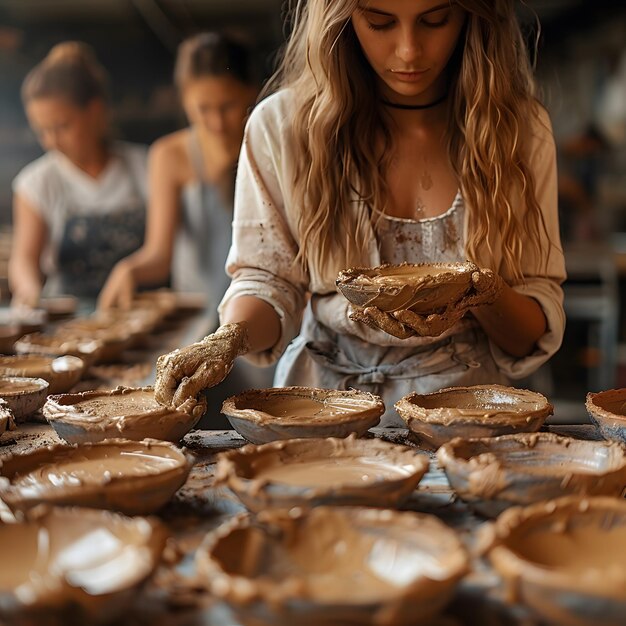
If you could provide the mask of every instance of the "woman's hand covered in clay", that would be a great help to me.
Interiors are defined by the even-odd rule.
[[[224,324],[214,333],[206,337],[201,341],[159,357],[157,364],[157,371],[155,387],[155,397],[160,404],[177,408],[190,398],[195,398],[202,390],[219,384],[229,373],[236,357],[249,351],[249,347],[246,326],[240,323]]]
[[[438,336],[458,322],[469,308],[494,303],[504,283],[499,275],[488,269],[482,269],[472,273],[472,287],[469,292],[457,301],[451,303],[441,312],[437,312],[427,315],[418,314],[408,309],[403,309],[389,313],[375,307],[367,307],[361,308],[353,306],[350,319],[363,323],[373,328],[381,330],[398,338],[403,339],[415,336]]]

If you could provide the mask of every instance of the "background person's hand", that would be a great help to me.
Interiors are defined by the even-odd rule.
[[[25,281],[14,290],[12,294],[11,307],[16,309],[23,308],[27,308],[31,309],[39,307],[41,292],[41,285],[38,283],[30,283],[29,281]]]
[[[246,325],[241,323],[224,324],[214,333],[206,337],[201,341],[159,357],[157,364],[157,373],[155,385],[155,397],[160,404],[177,408],[184,404],[189,398],[194,398],[203,390],[219,384],[231,370],[236,357],[249,351]]]
[[[122,263],[118,263],[113,269],[110,274],[98,297],[98,309],[118,308],[127,309],[131,308],[136,290],[136,286],[131,269],[126,265]]]

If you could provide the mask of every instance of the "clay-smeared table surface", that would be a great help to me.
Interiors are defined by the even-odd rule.
[[[226,488],[213,486],[217,452],[242,446],[246,443],[235,431],[197,430],[188,434],[182,443],[198,458],[187,481],[170,502],[157,515],[169,527],[172,537],[166,549],[167,562],[161,566],[156,576],[139,596],[134,607],[119,624],[127,626],[238,626],[228,610],[197,590],[192,582],[195,573],[194,552],[205,534],[233,515],[245,510],[235,495]],[[475,571],[463,580],[452,603],[443,615],[434,622],[433,626],[452,626],[475,624],[540,626],[523,607],[506,605],[499,590],[497,577],[486,561],[474,561]],[[486,519],[472,513],[463,502],[455,498],[443,471],[438,469],[433,454],[429,453],[431,468],[403,509],[434,514],[457,531],[470,550],[474,550],[480,535],[479,529]],[[19,430],[5,433],[0,441],[0,456],[60,442],[49,425],[29,423],[20,425]],[[547,427],[551,432],[586,439],[601,439],[593,426],[558,426]],[[404,429],[371,429],[373,435],[395,443],[413,446]]]

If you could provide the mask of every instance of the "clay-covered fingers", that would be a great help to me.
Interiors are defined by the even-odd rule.
[[[353,306],[349,316],[351,320],[359,322],[377,330],[380,330],[401,339],[405,339],[414,336],[415,332],[411,329],[404,326],[398,319],[376,307],[366,307],[362,309]]]
[[[418,314],[410,310],[404,309],[393,313],[394,317],[400,321],[404,326],[413,330],[415,334],[422,336],[438,336],[453,326],[464,314],[464,310],[447,310],[442,314],[434,313],[426,316]]]
[[[485,299],[491,299],[495,300],[503,286],[503,281],[500,275],[487,268],[484,268],[472,273],[472,284],[476,295],[482,294]]]
[[[185,403],[189,398],[196,398],[203,390],[217,385],[222,382],[229,372],[233,363],[215,362],[206,361],[201,363],[194,373],[190,376],[183,378],[177,388],[173,396],[172,403],[174,406],[179,407]]]

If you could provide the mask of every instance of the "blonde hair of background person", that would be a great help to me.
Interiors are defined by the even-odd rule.
[[[230,240],[230,229],[234,172],[242,141],[246,117],[257,95],[250,69],[249,50],[229,37],[216,33],[201,33],[184,41],[179,47],[174,74],[175,81],[190,126],[161,138],[154,143],[149,152],[149,178],[150,200],[145,242],[142,248],[115,267],[100,295],[99,306],[105,308],[113,306],[129,307],[137,287],[163,283],[170,273],[178,230],[183,219],[182,192],[185,186],[198,182],[219,188],[224,207],[228,212],[228,232],[197,232],[194,239],[185,244],[199,248],[218,244],[217,238]],[[198,269],[214,275],[219,274],[212,282],[221,283],[227,280],[224,269],[227,247],[222,258],[218,260],[219,267]],[[197,138],[201,155],[203,172],[197,172],[190,154],[190,140]],[[219,294],[212,294],[214,310],[228,283]],[[204,211],[222,208],[205,206]],[[187,272],[194,272],[194,266],[186,268]],[[203,289],[208,290],[212,286],[207,284]]]
[[[419,341],[394,341],[379,331],[370,331],[347,321],[347,307],[334,292],[334,279],[341,268],[374,264],[377,252],[373,233],[384,216],[409,222],[435,220],[446,215],[460,193],[465,212],[464,249],[468,258],[499,273],[506,283],[495,303],[471,310],[490,348],[497,372],[484,368],[484,377],[528,375],[560,347],[564,326],[561,283],[565,277],[558,232],[555,149],[548,115],[537,101],[529,61],[512,0],[331,0],[311,0],[295,4],[293,29],[279,69],[269,87],[279,91],[258,106],[251,117],[240,163],[235,209],[235,238],[227,266],[234,279],[220,308],[222,322],[245,322],[248,332],[250,358],[267,361],[277,358],[300,329],[298,320],[309,290],[314,314],[334,331],[327,334],[328,342],[341,341],[342,334],[355,336],[374,346],[418,347]],[[292,372],[302,363],[300,347],[289,346]],[[441,377],[429,384],[458,384],[463,379]]]
[[[127,207],[126,202],[144,202],[145,149],[141,146],[111,141],[110,114],[108,100],[108,78],[90,46],[80,42],[64,42],[53,47],[45,58],[29,72],[22,85],[22,98],[29,122],[46,154],[24,168],[14,181],[13,232],[12,250],[9,268],[9,281],[14,303],[37,306],[44,279],[41,267],[44,253],[52,240],[64,237],[62,222],[77,210],[89,212],[88,207],[76,207],[72,184],[78,180],[87,194],[97,198],[100,181],[105,171],[117,179],[107,181],[123,194],[128,186],[130,198],[122,195],[118,209],[123,212]],[[94,251],[89,249],[93,242],[86,242],[85,259]],[[55,271],[63,271],[62,263],[57,258]],[[100,189],[100,195],[108,195],[107,187]],[[72,287],[72,279],[65,283]]]

